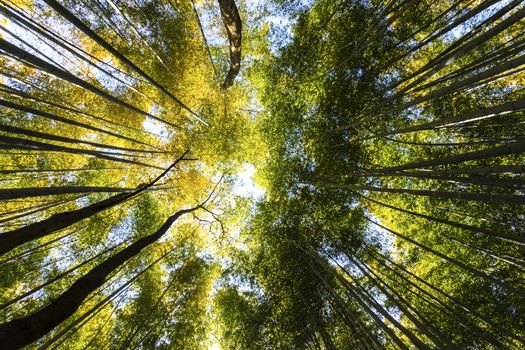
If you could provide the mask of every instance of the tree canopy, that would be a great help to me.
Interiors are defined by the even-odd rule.
[[[270,1],[132,0],[0,0],[0,343],[2,349],[369,349],[523,349],[525,345],[525,8],[521,0],[274,0]]]

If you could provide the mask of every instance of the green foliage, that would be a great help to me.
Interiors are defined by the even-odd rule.
[[[43,310],[95,267],[122,258],[119,252],[158,231],[170,216],[182,209],[198,208],[179,218],[162,236],[112,269],[99,288],[83,300],[76,312],[27,348],[108,349],[389,349],[401,348],[520,349],[525,345],[524,171],[523,4],[512,2],[454,1],[237,1],[243,23],[242,70],[234,85],[224,92],[219,87],[229,67],[229,45],[217,2],[160,0],[110,1],[43,0],[3,3],[0,86],[0,183],[0,243],[29,226],[33,235],[0,257],[0,337],[4,325]],[[83,218],[77,213],[112,199],[124,198]],[[62,213],[75,220],[64,228],[55,220]],[[240,186],[251,166],[257,171],[246,187]],[[184,158],[153,184],[154,179],[184,153]],[[41,235],[36,223],[47,224],[51,231]],[[56,11],[62,5],[77,22]],[[258,186],[265,194],[257,198],[250,192]]]

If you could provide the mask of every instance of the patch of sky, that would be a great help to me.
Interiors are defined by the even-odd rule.
[[[350,261],[344,254],[339,254],[335,255],[331,254],[330,255],[320,252],[319,255],[324,256],[330,265],[338,269],[343,268],[347,271],[351,273],[352,276],[359,278],[363,276],[362,272],[354,265]],[[325,245],[325,248],[329,248],[329,247]]]
[[[256,184],[254,180],[254,176],[256,171],[255,167],[252,164],[246,163],[241,171],[233,176],[234,180],[233,188],[233,192],[235,196],[239,196],[245,198],[252,198],[258,201],[262,199],[265,193],[265,190]]]
[[[44,271],[48,272],[52,274],[54,273],[56,269],[61,270],[59,271],[64,271],[72,266],[77,258],[76,254],[72,254],[68,251],[64,251],[61,244],[60,246],[56,246],[49,250],[49,254],[45,257],[43,266],[48,266]]]
[[[247,2],[248,9],[254,11],[261,8],[265,8],[268,14],[265,18],[265,22],[271,26],[270,37],[270,51],[277,56],[282,48],[291,43],[293,37],[293,33],[292,29],[296,23],[299,13],[312,6],[314,2],[313,0],[299,0],[287,3],[286,1],[283,5],[269,3],[263,0],[255,0]]]
[[[496,12],[509,4],[513,0],[502,0],[504,1],[499,1],[489,7],[480,13],[468,20],[464,23],[448,32],[444,37],[445,42],[451,42],[457,40],[463,36],[475,26],[480,24],[487,19]]]
[[[374,224],[370,224],[366,229],[366,233],[365,237],[369,245],[378,245],[381,250],[390,254],[396,254],[397,250],[395,246],[395,236],[386,230]],[[379,223],[382,221],[370,213],[365,214],[373,221]]]
[[[69,183],[76,182],[77,178],[76,174],[74,172],[70,172],[61,176],[61,180],[67,183]]]
[[[168,141],[171,134],[167,128],[165,124],[157,120],[148,117],[142,122],[142,127],[145,131],[153,133],[163,137],[159,138],[164,142]],[[149,113],[153,115],[158,115],[162,112],[160,106],[155,103],[149,107]]]
[[[83,207],[88,206],[90,204],[90,200],[87,195],[83,197],[79,198],[75,200],[75,202],[78,206]]]
[[[162,270],[166,271],[166,273],[161,276],[161,282],[166,283],[170,280],[171,276],[170,275],[181,268],[183,266],[183,262],[184,260],[180,259],[182,260],[177,261],[173,264],[162,264],[161,266]]]
[[[233,273],[225,275],[216,281],[213,286],[213,290],[216,291],[228,286],[236,288],[240,292],[245,293],[249,293],[255,296],[257,299],[262,300],[264,297],[264,291],[254,283],[247,278],[245,276]]]
[[[214,2],[212,6],[208,6],[205,4],[200,4],[196,3],[195,6],[199,14],[199,17],[208,43],[210,47],[221,47],[225,46],[227,42],[227,37],[223,33],[223,29],[221,26],[217,26],[217,24],[222,24],[220,17],[220,11],[218,7]]]
[[[133,232],[133,228],[135,224],[135,220],[133,215],[125,215],[123,220],[119,224],[115,225],[110,229],[106,240],[109,243],[114,243],[121,242],[129,238],[130,238],[130,233]]]

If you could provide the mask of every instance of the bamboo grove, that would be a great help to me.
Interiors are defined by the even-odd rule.
[[[525,349],[525,72],[525,8],[521,0],[279,0],[265,1],[97,0],[0,0],[0,348],[5,349],[462,349]]]

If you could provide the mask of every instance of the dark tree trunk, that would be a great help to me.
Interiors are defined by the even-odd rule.
[[[90,294],[104,284],[109,274],[138,254],[145,248],[159,240],[178,218],[199,208],[199,206],[190,209],[180,210],[170,217],[156,232],[138,240],[98,265],[76,281],[63,293],[45,307],[25,317],[19,318],[0,325],[0,342],[4,349],[17,349],[29,344],[45,335],[73,314]]]
[[[0,37],[0,48],[14,56],[22,62],[26,62],[39,68],[39,69],[57,77],[63,80],[76,85],[99,96],[108,100],[127,109],[142,115],[156,120],[163,123],[176,127],[178,127],[169,123],[164,120],[131,105],[98,88],[85,80],[79,78],[71,73],[53,65],[5,40]]]
[[[234,0],[219,0],[220,9],[223,22],[226,28],[230,45],[230,68],[221,87],[224,90],[233,85],[233,81],[240,71],[241,59],[242,28],[242,24],[238,10]]]
[[[16,247],[28,242],[45,236],[49,234],[65,228],[105,210],[109,209],[133,197],[150,188],[154,185],[164,176],[180,162],[189,151],[186,151],[183,155],[152,181],[149,184],[140,186],[134,192],[129,192],[121,193],[83,208],[67,212],[55,214],[44,220],[12,231],[6,232],[0,235],[0,255],[5,254]],[[34,196],[39,195],[46,190],[52,190],[69,189],[62,187],[60,188],[51,188],[37,189],[40,192],[32,192],[36,189],[22,189],[30,193]],[[0,196],[3,191],[9,190],[0,190]],[[127,191],[129,189],[118,189]],[[13,189],[16,191],[21,189]]]
[[[132,188],[106,187],[80,186],[68,186],[66,187],[42,187],[22,188],[0,189],[0,200],[36,197],[41,196],[47,196],[63,194],[82,193],[100,193],[123,192],[129,192],[133,190]]]
[[[181,107],[189,112],[201,122],[208,126],[208,124],[200,117],[171,93],[157,82],[145,72],[127,58],[106,41],[97,34],[81,21],[81,20],[55,0],[45,0],[43,1],[74,25],[85,34],[101,46],[142,77],[157,88],[163,93],[177,103]],[[174,126],[174,125],[155,117],[154,118],[164,123]]]

